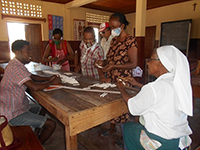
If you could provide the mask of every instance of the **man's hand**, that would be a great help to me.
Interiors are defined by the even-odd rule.
[[[61,82],[61,78],[59,77],[60,76],[54,75],[50,78],[51,84],[60,84]]]

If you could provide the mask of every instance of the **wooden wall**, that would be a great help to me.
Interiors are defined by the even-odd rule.
[[[200,60],[200,39],[190,39],[189,50],[188,56],[189,54],[188,58],[191,59],[196,59]],[[159,40],[156,40],[155,44],[155,48],[159,47]]]
[[[10,60],[10,53],[9,46],[9,42],[5,41],[0,41],[0,62],[6,62]]]
[[[200,39],[190,39],[189,54],[189,59],[196,59],[200,60]],[[10,56],[9,43],[6,41],[0,41],[0,62],[6,62],[10,60]],[[79,46],[81,42],[82,41],[67,41],[69,42],[71,46],[74,51],[77,50],[78,52],[79,60],[80,58],[80,51]],[[48,44],[48,41],[42,41],[42,46],[41,53],[43,54],[47,44]],[[159,46],[159,42],[157,39],[155,42],[155,47],[158,47]]]

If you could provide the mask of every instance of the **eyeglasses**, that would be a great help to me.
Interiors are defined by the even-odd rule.
[[[101,34],[105,34],[105,31],[101,32],[99,33]]]
[[[147,58],[147,62],[149,62],[153,60],[158,61],[160,61],[160,59],[149,58],[148,60]]]

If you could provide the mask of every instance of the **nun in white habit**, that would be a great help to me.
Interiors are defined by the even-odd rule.
[[[154,149],[163,150],[174,150],[183,149],[191,144],[191,140],[189,136],[192,132],[189,126],[188,122],[187,117],[193,115],[192,94],[190,79],[190,75],[189,64],[187,59],[184,54],[175,47],[170,45],[171,46],[164,46],[159,48],[155,51],[153,53],[147,64],[148,66],[148,74],[153,75],[158,78],[153,82],[149,83],[144,86],[133,79],[127,79],[132,85],[137,86],[141,88],[140,92],[134,97],[130,97],[125,90],[121,81],[118,82],[118,87],[121,92],[123,99],[127,103],[129,110],[131,114],[136,116],[140,115],[140,123],[131,123],[131,122],[123,124],[123,134],[125,149],[132,150],[150,150]]]

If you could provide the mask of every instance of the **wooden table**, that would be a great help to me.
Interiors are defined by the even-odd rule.
[[[66,146],[67,150],[77,150],[77,134],[87,130],[93,127],[101,124],[121,115],[129,111],[120,94],[112,94],[108,93],[104,98],[99,96],[103,93],[93,92],[80,91],[65,89],[58,89],[51,91],[46,91],[31,92],[30,94],[45,108],[59,120],[65,125]],[[86,77],[76,73],[72,73],[72,76],[75,76],[77,81],[81,84],[76,88],[82,88],[87,87],[96,83],[100,82],[94,78]],[[50,76],[42,71],[35,71],[35,65],[39,64],[32,62],[27,65],[25,65],[31,73],[44,76]],[[136,89],[128,89],[129,94],[134,95],[139,91]],[[50,66],[41,65],[41,70],[52,70]],[[114,91],[118,91],[118,88],[109,88],[108,90]],[[3,66],[5,69],[6,63],[0,66]],[[67,84],[65,85],[73,87],[72,85]],[[60,70],[61,75],[64,72]],[[102,90],[104,89],[99,89]]]
[[[99,96],[103,93],[93,92],[80,91],[65,89],[58,89],[51,91],[44,92],[46,91],[40,91],[31,93],[32,96],[44,107],[59,120],[65,125],[66,146],[67,150],[77,150],[77,134],[78,134],[93,127],[101,124],[121,115],[122,114],[128,112],[128,109],[121,96],[121,94],[112,94],[108,93],[104,98]],[[76,88],[84,88],[99,82],[99,81],[92,78],[82,76],[76,73],[72,73],[72,76],[76,76],[76,80],[81,84]],[[33,67],[30,65],[26,67],[33,73],[40,75],[46,75],[41,71],[33,71]],[[137,89],[128,90],[131,95],[136,95]],[[118,88],[109,88],[108,90],[114,91],[118,91]],[[73,87],[72,85],[67,84],[65,85]],[[58,72],[63,73],[62,70]]]

